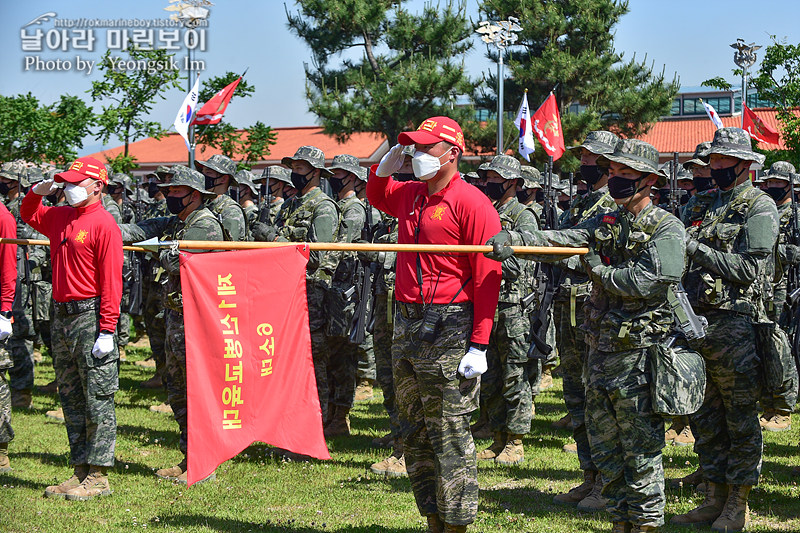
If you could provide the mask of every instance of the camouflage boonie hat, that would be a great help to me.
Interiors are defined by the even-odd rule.
[[[356,173],[357,178],[362,181],[366,183],[368,180],[368,174],[369,172],[367,168],[363,167],[359,167],[359,169],[358,173]]]
[[[359,159],[354,156],[347,154],[342,154],[334,157],[331,166],[327,168],[331,171],[337,169],[341,169],[354,174],[358,177],[360,170],[358,169],[362,168],[359,163]]]
[[[678,167],[677,180],[693,180],[693,176],[691,172],[684,167],[684,165],[679,164]],[[660,167],[660,171],[669,179],[671,176],[673,161],[668,161]]]
[[[22,181],[27,183],[23,183],[24,186],[32,185],[40,182],[44,180],[44,173],[41,167],[36,166],[32,166],[27,168]]]
[[[584,148],[594,154],[609,154],[613,153],[620,140],[618,136],[611,132],[603,130],[589,132],[583,144],[569,147],[568,150],[575,151]],[[580,154],[574,154],[577,156]]]
[[[154,177],[158,180],[162,180],[164,175],[173,173],[170,167],[165,165],[159,165],[154,172],[151,172],[144,175],[144,178],[149,178]]]
[[[658,169],[659,153],[655,147],[643,141],[636,139],[624,139],[617,147],[613,154],[601,154],[598,160],[598,165],[604,166],[608,166],[611,161],[622,164],[637,171],[647,174],[653,174],[657,176],[657,181],[653,188],[659,188],[663,186],[667,183],[667,177]]]
[[[214,154],[206,161],[196,161],[195,166],[198,171],[202,170],[198,167],[206,167],[216,171],[224,175],[228,175],[232,177],[236,174],[236,163],[226,156],[219,154]]]
[[[133,193],[132,183],[131,178],[127,175],[123,173],[115,173],[109,177],[108,185],[120,185],[124,187],[127,192]]]
[[[170,183],[156,185],[160,188],[167,188],[173,186],[186,186],[198,191],[202,194],[208,196],[213,196],[215,194],[205,189],[205,177],[199,171],[191,169],[182,165],[176,165],[172,167],[174,173]]]
[[[463,176],[464,178],[467,182],[476,181],[479,179],[477,172],[473,171],[472,171],[465,173]]]
[[[414,144],[410,144],[412,145],[407,145],[403,147],[402,153],[405,155],[413,158],[416,152],[416,148]]]
[[[323,151],[316,147],[312,146],[301,146],[296,152],[293,157],[286,157],[282,158],[281,163],[291,168],[291,163],[295,161],[304,161],[311,165],[314,169],[321,169],[321,177],[330,177],[334,174],[325,167],[325,156]]]
[[[526,165],[522,165],[521,168],[521,173],[523,181],[522,185],[524,189],[541,189],[542,187],[540,182],[541,180],[541,174],[538,169],[534,167]]]
[[[53,168],[55,169],[48,170],[45,174],[43,179],[50,180],[54,180],[56,174],[64,172],[64,169]],[[62,189],[64,188],[64,182],[62,181],[57,182],[53,181],[56,187]]]
[[[27,172],[27,168],[23,162],[19,161],[5,162],[0,167],[0,177],[16,181],[19,181],[24,178]]]
[[[709,164],[701,158],[706,156],[711,146],[711,142],[702,142],[697,145],[692,158],[684,163],[684,167],[690,170],[694,166],[706,166]]]
[[[775,179],[797,183],[796,169],[791,163],[784,161],[777,161],[771,165],[768,171],[759,178],[759,182],[768,179]]]
[[[266,180],[268,178],[272,181],[279,181],[291,185],[291,171],[285,167],[278,165],[272,165],[265,168],[260,176],[256,175],[253,179],[255,183]]]
[[[750,136],[746,131],[740,128],[730,127],[717,129],[708,151],[703,157],[705,161],[709,160],[710,155],[714,154],[733,157],[742,160],[751,161],[761,164],[765,161],[765,156],[757,153],[752,150]]]
[[[487,171],[493,171],[500,175],[503,179],[510,180],[521,178],[521,166],[519,161],[511,156],[502,154],[494,157],[484,169],[482,164],[478,169],[478,173],[481,178],[485,179]]]
[[[253,181],[254,175],[251,171],[247,170],[239,170],[234,177],[234,179],[238,185],[245,185],[250,188],[250,189],[255,196],[258,192],[258,188]]]

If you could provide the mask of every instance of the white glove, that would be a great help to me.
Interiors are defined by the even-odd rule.
[[[101,358],[107,355],[113,351],[115,347],[115,342],[113,334],[107,333],[100,333],[92,349],[92,353],[96,358]]]
[[[403,153],[404,146],[400,144],[396,144],[382,158],[376,170],[376,175],[380,177],[389,177],[398,171],[403,165],[405,156]]]
[[[0,341],[4,340],[12,335],[12,320],[1,315],[0,316]]]
[[[461,360],[458,368],[458,372],[467,379],[471,379],[475,377],[479,376],[487,371],[488,367],[486,356],[486,350],[480,350],[474,347],[470,347],[468,351]]]
[[[42,196],[46,196],[51,194],[56,191],[59,187],[53,179],[49,179],[40,182],[33,186],[31,190],[36,194]]]

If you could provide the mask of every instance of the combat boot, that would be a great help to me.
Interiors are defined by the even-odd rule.
[[[544,391],[552,387],[553,383],[552,370],[548,368],[543,371],[542,377],[540,383],[539,390]]]
[[[556,495],[553,500],[556,503],[563,504],[576,505],[590,494],[595,484],[595,477],[600,477],[598,472],[590,470],[583,471],[584,479],[583,483],[569,490],[568,492]]]
[[[368,380],[364,379],[359,382],[356,388],[354,402],[362,402],[371,400],[374,396],[372,383]]]
[[[494,440],[490,446],[477,454],[477,460],[493,460],[504,450],[506,443],[506,434],[502,432],[494,432],[493,437]]]
[[[598,473],[595,477],[595,481],[591,491],[586,497],[577,504],[577,509],[586,512],[596,512],[605,510],[607,505],[607,499],[602,496],[601,493],[604,486],[602,476]]]
[[[39,391],[46,394],[53,394],[57,393],[57,384],[55,380],[52,381],[43,386],[38,387]]]
[[[44,495],[47,498],[64,498],[68,491],[79,486],[88,475],[89,471],[89,465],[76,465],[74,468],[74,473],[72,477],[58,485],[46,487]]]
[[[146,389],[155,390],[163,388],[163,381],[161,376],[157,372],[155,375],[140,384],[140,388]]]
[[[786,431],[791,429],[791,418],[790,413],[775,412],[771,418],[764,424],[762,424],[762,428],[767,431],[774,432],[779,432]]]
[[[678,525],[708,525],[715,521],[721,514],[728,498],[728,486],[720,483],[708,482],[707,484],[705,498],[702,504],[687,513],[673,516],[670,523]]]
[[[695,444],[695,439],[692,432],[690,427],[687,424],[675,438],[674,437],[673,444],[676,446],[689,446]]]
[[[350,427],[349,416],[350,408],[343,406],[334,406],[332,417],[324,428],[324,437],[329,438],[339,436],[350,436]]]
[[[138,360],[134,363],[136,367],[137,366],[145,368],[156,368],[156,363],[154,359],[152,358],[148,358],[150,359],[142,360]]]
[[[743,531],[749,523],[749,509],[747,501],[752,486],[740,485],[728,485],[728,497],[722,512],[712,525],[712,530],[724,532],[734,532]]]
[[[515,434],[508,434],[505,446],[495,459],[496,463],[506,466],[511,466],[520,463],[524,461],[523,435]]]
[[[702,468],[698,467],[695,471],[681,478],[677,479],[670,480],[669,485],[675,488],[686,487],[696,487],[703,482],[702,472]]]
[[[153,412],[170,415],[174,414],[173,410],[171,407],[171,405],[165,402],[159,405],[150,407],[149,410]]]
[[[8,454],[8,442],[4,443],[0,443],[0,473],[7,473],[12,471]]]
[[[677,417],[673,422],[671,426],[665,433],[665,442],[670,442],[674,440],[678,436],[685,426],[683,419],[683,417]]]
[[[46,412],[46,417],[63,423],[65,420],[64,416],[63,409],[59,407],[58,409],[49,411]]]
[[[376,447],[387,448],[391,447],[395,439],[394,435],[391,432],[381,437],[377,437],[372,440],[372,445]]]
[[[387,458],[370,466],[370,472],[388,477],[396,478],[408,476],[404,455],[401,450],[399,453],[395,452]]]
[[[443,531],[444,525],[438,515],[427,515],[427,533],[442,533]]]
[[[465,533],[467,529],[467,525],[457,525],[449,524],[445,523],[443,533]]]
[[[612,522],[612,528],[611,533],[631,533],[632,526],[630,522]]]
[[[470,428],[470,430],[474,439],[487,439],[492,437],[492,433],[488,423],[488,415],[486,415],[486,411],[485,409],[480,412],[478,420]]]
[[[551,426],[555,429],[570,429],[572,425],[571,415],[568,413],[558,420],[552,423]]]
[[[185,457],[178,465],[172,467],[160,469],[156,471],[156,477],[167,480],[174,481],[181,475],[186,473],[187,469],[187,461]]]
[[[88,474],[81,483],[81,484],[67,491],[66,496],[66,500],[77,501],[86,501],[98,496],[107,496],[112,493],[109,483],[107,473],[107,467],[95,466],[91,465]]]
[[[759,419],[760,426],[763,428],[770,420],[774,415],[775,411],[771,409],[765,409],[760,416]]]
[[[573,442],[565,445],[562,447],[562,451],[566,453],[578,454],[577,447],[577,443]]]
[[[30,409],[32,406],[32,389],[23,389],[17,390],[11,389],[11,404],[12,408],[19,409]]]

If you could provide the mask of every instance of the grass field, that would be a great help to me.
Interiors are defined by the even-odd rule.
[[[369,472],[369,465],[385,457],[388,451],[371,447],[371,439],[386,432],[389,423],[381,405],[379,392],[371,402],[357,404],[351,415],[353,435],[329,441],[332,461],[288,462],[273,454],[267,445],[255,444],[218,468],[216,481],[188,488],[158,479],[153,474],[157,468],[174,465],[181,457],[177,449],[177,424],[169,417],[150,412],[146,407],[162,402],[165,394],[138,388],[138,384],[153,373],[130,363],[148,357],[148,350],[132,348],[121,370],[120,391],[116,396],[118,425],[117,463],[111,475],[112,496],[87,502],[43,499],[44,488],[69,477],[67,440],[64,425],[47,422],[44,413],[56,406],[55,396],[36,394],[32,411],[15,411],[12,419],[17,438],[10,445],[13,473],[0,475],[0,532],[97,532],[142,530],[209,532],[281,531],[296,532],[400,532],[425,531],[424,521],[416,512],[408,479],[385,479]],[[552,503],[552,496],[580,482],[577,456],[561,452],[562,446],[570,441],[570,432],[551,429],[550,423],[565,414],[560,394],[561,381],[557,379],[555,387],[537,397],[537,416],[525,441],[525,462],[511,469],[479,463],[480,502],[477,521],[468,531],[551,532],[610,531],[607,514],[586,514]],[[800,463],[797,452],[798,430],[785,432],[765,434],[765,452],[761,483],[751,494],[751,531],[800,531],[800,491],[789,470]],[[664,465],[668,479],[691,473],[698,461],[689,448],[665,447]],[[667,490],[667,517],[691,509],[700,498],[687,490]],[[36,368],[36,385],[42,385],[54,378],[47,360]],[[667,526],[664,531],[691,531]],[[478,441],[478,450],[490,442]]]

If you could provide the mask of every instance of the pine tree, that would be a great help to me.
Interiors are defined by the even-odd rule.
[[[299,13],[287,13],[289,28],[308,44],[312,52],[313,66],[306,65],[306,94],[311,112],[318,116],[325,132],[345,141],[353,132],[370,131],[384,134],[392,145],[401,131],[418,126],[427,116],[446,115],[457,118],[462,111],[453,108],[455,96],[472,93],[472,86],[465,72],[462,58],[472,45],[470,38],[473,29],[466,16],[465,3],[438,5],[427,4],[420,15],[412,14],[397,0],[298,0]]]

